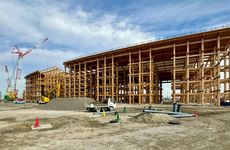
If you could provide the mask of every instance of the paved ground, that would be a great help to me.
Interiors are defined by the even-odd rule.
[[[157,150],[172,149],[181,150],[192,149],[196,150],[198,149],[202,150],[206,149],[211,150],[228,150],[230,146],[230,107],[222,108],[224,107],[218,108],[211,106],[182,106],[182,111],[187,112],[193,112],[195,109],[199,112],[201,116],[197,118],[178,119],[181,123],[180,125],[160,124],[133,122],[130,118],[142,112],[143,105],[135,105],[119,104],[120,111],[125,105],[128,109],[128,114],[121,113],[121,123],[117,124],[108,124],[109,121],[115,118],[114,114],[108,115],[104,118],[98,115],[93,115],[92,113],[81,111],[61,111],[43,110],[37,109],[36,104],[24,104],[26,105],[5,104],[1,103],[0,106],[0,150],[10,149],[14,150],[19,149],[31,150],[36,149],[49,149],[53,150],[64,149],[119,149],[152,149]],[[40,117],[40,123],[43,124],[48,123],[52,124],[54,128],[50,130],[37,131],[31,130],[30,126],[33,125],[36,117]],[[166,105],[156,105],[157,109],[170,110],[172,106]]]

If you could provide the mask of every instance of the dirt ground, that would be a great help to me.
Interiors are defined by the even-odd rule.
[[[145,149],[163,150],[167,149],[184,150],[190,149],[199,150],[228,150],[230,147],[230,107],[200,106],[182,106],[182,111],[191,113],[195,110],[199,111],[200,116],[196,118],[189,118],[177,119],[181,124],[177,125],[167,124],[150,124],[130,121],[130,118],[142,112],[144,105],[138,105],[118,104],[119,110],[122,112],[123,107],[126,106],[129,113],[121,113],[121,122],[115,124],[107,123],[111,120],[115,118],[114,114],[109,114],[104,118],[99,115],[94,115],[93,113],[81,111],[62,111],[40,110],[36,108],[36,104],[8,104],[0,103],[0,149],[3,150],[8,149],[12,150],[19,149],[27,150],[40,149],[38,150],[47,149],[53,150],[66,149],[87,149],[91,150],[98,149],[115,149],[119,150],[124,149]],[[31,130],[31,125],[33,125],[36,117],[40,118],[40,124],[50,123],[54,128],[47,130]],[[171,105],[156,105],[155,108],[163,110],[171,110]]]

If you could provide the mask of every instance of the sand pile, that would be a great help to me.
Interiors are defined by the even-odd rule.
[[[87,98],[81,97],[79,98],[57,98],[52,100],[48,103],[46,104],[42,104],[38,106],[39,109],[52,110],[68,110],[66,111],[71,110],[86,110],[85,105],[87,103],[94,102],[94,100],[90,98]]]
[[[176,119],[171,116],[166,114],[162,114],[146,113],[142,113],[138,115],[133,117],[132,119],[131,117],[131,121],[142,123],[157,124],[161,124],[168,123]]]

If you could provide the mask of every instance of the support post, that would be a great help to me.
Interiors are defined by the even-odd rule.
[[[74,99],[76,96],[76,64],[74,64]]]
[[[218,64],[217,65],[217,77],[218,75],[217,82],[217,106],[220,106],[220,36],[218,36],[217,47],[217,60]]]
[[[107,85],[106,80],[106,57],[104,57],[104,73],[103,78],[104,84],[103,85],[104,91],[103,94],[105,100],[106,98],[107,93],[106,88],[107,87],[106,83]]]
[[[92,76],[92,67],[90,67],[90,89],[89,93],[90,91],[89,95],[90,93],[90,98],[92,98],[92,92],[93,94],[92,85],[92,81],[93,83]],[[94,92],[95,92],[95,91],[94,90]]]
[[[152,54],[151,49],[150,47],[149,54],[149,102],[151,106],[152,103]]]
[[[189,95],[190,97],[189,93],[190,95],[189,81],[189,41],[187,41],[187,45],[186,60],[186,104],[189,104]]]
[[[71,79],[72,75],[70,65],[69,68],[69,92],[68,90],[69,94],[69,99],[71,96]]]
[[[100,95],[99,90],[99,60],[97,57],[97,74],[96,78],[97,82],[96,85],[97,83],[96,90],[96,97],[97,95],[96,101],[99,101],[99,93]]]
[[[86,62],[84,62],[84,97],[87,97],[87,75]]]
[[[176,80],[176,58],[175,60],[176,54],[176,47],[174,42],[173,49],[173,101],[175,104],[176,100],[176,82],[175,84]]]
[[[112,54],[112,98],[114,98],[114,58]]]
[[[81,65],[79,61],[79,97],[81,97]]]
[[[132,74],[131,69],[131,52],[129,52],[129,104],[131,104],[132,88],[131,90],[132,87],[131,80],[131,72]]]
[[[64,68],[65,73],[64,84],[64,97],[67,98],[67,90],[66,92],[67,88],[66,81],[67,79],[66,66]]]
[[[138,102],[140,105],[142,101],[141,97],[142,99],[142,88],[141,90],[142,81],[141,79],[142,75],[141,77],[142,70],[141,65],[142,67],[141,62],[142,58],[141,60],[142,56],[141,58],[141,50],[139,50],[139,82],[138,86],[139,84],[138,92],[139,90],[138,95]]]
[[[204,38],[202,38],[201,49],[201,102],[203,106],[205,102],[204,101]]]

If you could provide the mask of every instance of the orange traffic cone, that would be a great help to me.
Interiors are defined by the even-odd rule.
[[[34,127],[35,128],[36,128],[40,126],[39,124],[39,120],[37,116],[35,122]]]

